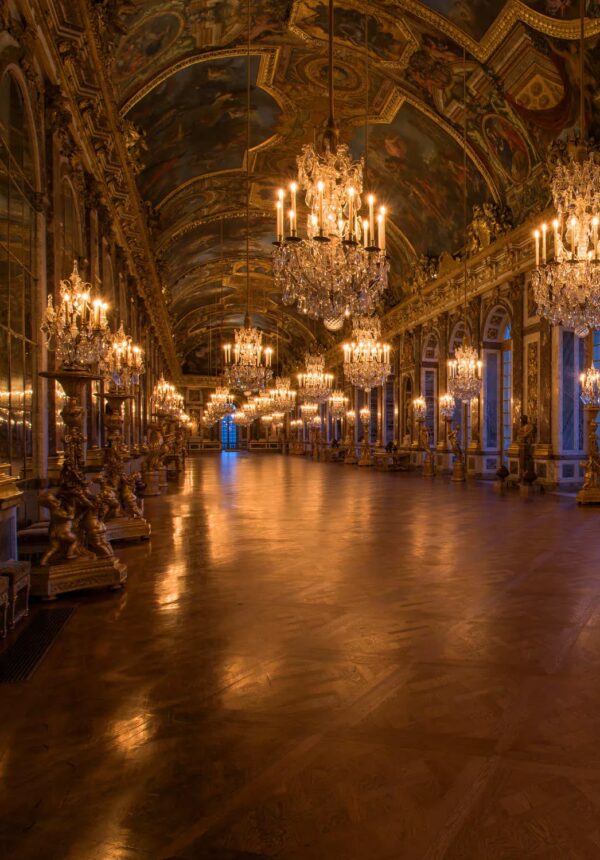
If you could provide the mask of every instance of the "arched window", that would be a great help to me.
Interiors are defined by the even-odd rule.
[[[33,373],[37,335],[33,327],[33,297],[36,286],[36,215],[33,205],[35,182],[32,135],[23,93],[18,82],[11,72],[6,72],[0,82],[0,452],[0,462],[10,462],[12,474],[23,475],[32,450],[32,415]]]
[[[508,448],[512,441],[513,425],[512,380],[512,350],[511,325],[507,308],[499,305],[492,309],[488,315],[483,329],[484,341],[483,403],[484,407],[484,448],[491,452],[498,452],[506,463]]]

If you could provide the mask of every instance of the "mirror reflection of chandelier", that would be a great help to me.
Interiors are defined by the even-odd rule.
[[[320,403],[325,402],[331,393],[333,383],[334,379],[333,374],[325,372],[325,359],[323,355],[307,353],[305,357],[305,371],[298,374],[298,389],[299,397],[306,403]]]
[[[44,314],[41,329],[48,339],[48,348],[55,351],[57,359],[62,369],[69,370],[81,370],[96,367],[110,347],[110,335],[107,319],[108,305],[99,297],[92,299],[92,284],[83,281],[79,275],[77,262],[75,260],[70,278],[60,281],[60,299],[55,307],[52,295],[48,295],[48,302]]]
[[[479,395],[481,388],[481,373],[482,363],[475,348],[466,343],[456,347],[454,359],[448,359],[448,391],[457,401],[468,402]]]
[[[578,337],[584,337],[592,330],[600,327],[600,276],[598,227],[600,219],[600,156],[586,140],[584,68],[585,50],[585,2],[580,0],[580,36],[579,59],[580,93],[579,140],[567,143],[566,153],[561,153],[550,184],[557,217],[553,220],[550,231],[546,223],[534,232],[535,241],[536,267],[532,276],[533,289],[539,315],[574,332]],[[554,258],[548,259],[551,244]]]
[[[354,320],[352,330],[352,342],[345,342],[342,346],[344,353],[344,376],[347,382],[354,386],[367,390],[380,386],[385,382],[391,371],[390,358],[390,348],[389,344],[381,342],[381,325],[378,316],[368,317],[361,316]]]
[[[229,385],[245,392],[260,391],[266,388],[272,376],[271,363],[272,349],[262,347],[262,332],[251,326],[250,317],[246,316],[244,327],[234,331],[235,343],[232,350],[232,344],[224,344],[225,364],[225,377]]]
[[[298,178],[289,187],[289,199],[281,188],[276,203],[276,237],[273,264],[275,285],[281,290],[284,303],[297,305],[298,309],[312,318],[322,318],[332,324],[344,316],[371,312],[387,286],[389,263],[386,253],[386,209],[381,206],[376,213],[374,195],[368,195],[368,217],[362,217],[363,161],[354,161],[347,145],[338,143],[338,127],[334,117],[333,75],[333,0],[329,0],[329,118],[320,149],[305,144],[298,159]],[[304,191],[308,214],[305,239],[298,235],[297,190]]]
[[[269,391],[269,395],[272,401],[274,409],[279,412],[289,413],[294,408],[296,401],[296,391],[291,388],[291,381],[289,377],[277,377],[275,380],[275,387]]]

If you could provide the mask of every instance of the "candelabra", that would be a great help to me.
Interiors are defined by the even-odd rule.
[[[81,371],[92,368],[97,369],[110,343],[110,333],[108,328],[107,313],[108,305],[98,296],[92,299],[93,289],[91,284],[83,281],[79,275],[77,263],[74,260],[72,273],[68,279],[60,281],[60,299],[55,307],[52,295],[49,296],[41,327],[48,340],[48,348],[54,351],[62,371]]]
[[[452,482],[461,482],[465,481],[465,466],[463,453],[459,443],[458,434],[460,428],[453,429],[452,425],[455,409],[455,399],[451,394],[447,393],[440,397],[439,406],[440,414],[445,423],[445,431],[446,447],[449,440],[453,456],[452,477]]]
[[[143,352],[140,347],[134,344],[131,337],[126,335],[122,324],[116,334],[108,335],[105,351],[99,362],[99,368],[106,380],[117,389],[126,390],[139,383],[140,376],[144,371],[144,365]]]

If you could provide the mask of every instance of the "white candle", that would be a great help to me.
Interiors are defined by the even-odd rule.
[[[290,235],[293,236],[295,235],[295,212],[292,208],[291,210],[290,208],[289,215]]]
[[[348,222],[350,233],[349,239],[353,239],[354,229],[353,214],[354,216],[354,188],[350,187],[348,190]]]
[[[534,232],[535,244],[535,263],[536,267],[539,267],[540,261],[540,248],[539,241],[540,235],[539,230],[536,229]]]
[[[377,219],[378,236],[377,243],[379,249],[381,249],[382,241],[382,222],[383,220],[381,214],[378,214]]]
[[[381,233],[380,237],[379,246],[382,252],[385,252],[386,248],[386,208],[383,206],[380,207],[381,225]]]
[[[369,222],[366,218],[363,222],[363,234],[364,246],[366,249],[369,245]]]
[[[282,208],[282,204],[281,200],[277,200],[276,204],[277,222],[276,232],[277,236],[277,241],[281,243],[283,236],[283,229],[282,225],[283,217]]]
[[[290,184],[291,200],[291,208],[295,213],[297,208],[296,203],[296,197],[297,185],[294,181]]]
[[[544,222],[542,225],[542,262],[546,265],[547,251],[547,226]]]
[[[374,195],[370,194],[368,197],[369,213],[369,234],[373,243],[375,241],[374,220],[374,204],[375,200]]]
[[[319,206],[319,228],[322,232],[324,229],[324,210],[323,195],[324,185],[322,181],[319,181],[317,187],[319,196],[318,200]]]

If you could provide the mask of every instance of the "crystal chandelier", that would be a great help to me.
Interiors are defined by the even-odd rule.
[[[275,380],[275,388],[269,390],[269,395],[276,411],[280,411],[286,413],[290,412],[294,408],[296,401],[296,392],[291,387],[291,382],[289,377],[277,377]]]
[[[352,331],[353,340],[342,345],[344,353],[344,375],[347,382],[354,386],[368,390],[381,385],[385,382],[391,371],[390,358],[390,345],[380,342],[381,328],[379,317],[366,317],[362,316],[354,319]]]
[[[332,373],[325,373],[325,359],[323,355],[307,353],[305,357],[305,372],[298,374],[299,395],[302,400],[308,403],[321,403],[326,401],[331,392],[334,378]]]
[[[329,413],[334,420],[344,417],[348,403],[348,399],[341,390],[334,390],[328,398],[328,405]]]
[[[481,373],[482,363],[479,359],[477,350],[466,343],[457,347],[455,351],[455,359],[448,359],[448,390],[451,396],[456,400],[467,402],[479,395],[481,388]]]
[[[551,183],[553,202],[557,215],[552,224],[552,239],[553,259],[548,261],[548,225],[542,224],[541,229],[534,232],[535,242],[536,267],[531,278],[538,314],[556,325],[560,324],[582,338],[592,329],[600,327],[600,278],[598,229],[600,214],[600,158],[590,142],[586,142],[585,87],[584,63],[585,59],[585,3],[581,0],[580,7],[579,84],[580,99],[579,110],[579,139],[568,143],[566,149],[567,159],[558,157]]]
[[[234,412],[233,419],[234,423],[238,426],[244,427],[248,427],[254,421],[256,416],[252,414],[244,407],[238,411]]]
[[[338,127],[334,117],[333,62],[333,0],[329,0],[329,118],[320,149],[306,144],[297,160],[298,178],[289,187],[289,211],[285,213],[287,203],[285,191],[280,188],[276,205],[276,237],[273,264],[275,285],[281,290],[284,304],[294,304],[309,316],[334,322],[345,315],[366,314],[372,311],[387,286],[389,263],[386,253],[386,212],[383,206],[375,215],[375,197],[368,195],[368,217],[362,219],[363,161],[354,161],[347,145],[338,143]],[[297,189],[305,191],[305,202],[308,210],[306,239],[297,235]]]
[[[463,172],[464,176],[463,193],[463,205],[465,240],[463,263],[463,276],[464,298],[463,310],[465,327],[465,337],[463,343],[456,347],[454,359],[448,359],[448,393],[457,400],[468,403],[472,399],[479,395],[481,388],[481,371],[482,363],[479,359],[477,350],[469,344],[468,327],[468,313],[467,292],[468,270],[468,217],[467,213],[468,193],[467,127],[468,115],[466,92],[466,56],[463,52]]]
[[[113,384],[118,389],[128,389],[133,385],[139,384],[140,375],[144,372],[143,352],[139,346],[133,344],[131,337],[125,334],[122,323],[119,330],[114,334],[108,336],[105,352],[100,361],[100,369],[106,380]]]
[[[318,404],[314,402],[309,402],[301,404],[300,409],[301,417],[304,422],[308,423],[317,415],[318,411]]]
[[[92,285],[83,281],[79,275],[77,263],[74,260],[72,273],[68,279],[60,281],[61,296],[56,307],[50,294],[42,322],[41,329],[48,339],[48,348],[54,350],[63,370],[88,370],[98,365],[110,344],[110,335],[107,319],[107,304],[100,298],[91,299]]]
[[[153,413],[174,416],[182,411],[184,401],[182,396],[171,383],[167,382],[162,374],[154,387],[151,399],[153,411]]]
[[[231,387],[240,389],[245,393],[264,390],[272,376],[271,363],[272,349],[262,347],[262,332],[251,326],[250,317],[246,316],[244,327],[235,330],[235,344],[232,351],[231,344],[224,344],[225,362],[225,378]]]
[[[233,397],[227,386],[218,386],[210,396],[210,405],[213,414],[219,416],[219,420],[234,411],[235,405],[233,402]]]
[[[552,223],[552,231],[544,224],[534,232],[535,241],[536,267],[532,276],[533,289],[539,315],[574,332],[579,337],[585,337],[592,329],[600,327],[600,271],[598,227],[600,220],[600,161],[597,154],[583,145],[571,145],[569,162],[556,165],[551,185],[553,201],[557,216]],[[551,244],[553,252],[553,259],[547,259]]]

